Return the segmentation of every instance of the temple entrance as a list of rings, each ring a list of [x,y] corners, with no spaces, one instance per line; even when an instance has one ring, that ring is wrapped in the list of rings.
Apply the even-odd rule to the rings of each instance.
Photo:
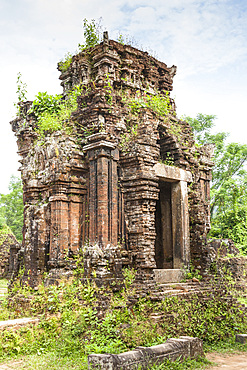
[[[187,182],[192,182],[192,177],[190,172],[174,167],[159,163],[154,166],[156,176],[159,180],[159,198],[156,203],[155,222],[156,239],[155,240],[155,256],[156,268],[154,270],[156,281],[178,281],[178,276],[184,267],[188,266],[190,258],[189,241],[189,224],[188,199]]]
[[[172,184],[168,182],[160,182],[160,187],[159,200],[157,201],[155,218],[156,232],[155,252],[155,256],[156,264],[158,269],[173,269],[173,247],[172,224],[172,194],[171,187],[172,189]]]

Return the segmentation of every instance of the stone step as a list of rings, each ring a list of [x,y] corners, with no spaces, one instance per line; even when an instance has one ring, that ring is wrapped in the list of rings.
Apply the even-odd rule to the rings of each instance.
[[[164,287],[177,285],[186,286],[204,286],[205,284],[200,282],[200,283],[192,281],[188,280],[190,281],[183,282],[177,281],[173,283],[168,283],[158,284],[155,286],[163,288]]]
[[[185,274],[183,269],[154,269],[154,280],[158,283],[168,283],[179,282],[184,279]]]
[[[153,293],[151,294],[153,295],[149,296],[150,300],[159,301],[165,300],[168,297],[177,297],[182,296],[187,297],[195,295],[200,294],[203,292],[199,290],[194,290],[192,291],[178,291],[176,292],[172,291],[168,291],[161,293]]]
[[[174,284],[168,284],[158,285],[156,289],[154,290],[160,291],[168,289],[183,289],[181,290],[188,289],[199,289],[203,290],[204,289],[208,289],[208,288],[200,284],[188,284],[176,283],[178,284],[172,283]]]
[[[157,284],[156,286],[149,290],[150,289],[144,289],[146,290],[140,288],[135,290],[134,296],[137,297],[153,297],[153,299],[160,297],[160,299],[163,299],[163,297],[168,296],[174,296],[196,294],[201,294],[205,292],[209,292],[212,291],[212,287],[209,286],[205,284],[201,284],[194,282],[191,282],[187,283],[171,283]]]

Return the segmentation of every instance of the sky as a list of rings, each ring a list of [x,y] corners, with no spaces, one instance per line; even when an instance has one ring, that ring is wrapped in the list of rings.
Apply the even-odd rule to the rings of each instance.
[[[241,0],[83,0],[0,0],[0,115],[0,193],[7,193],[11,175],[20,176],[16,140],[9,123],[15,116],[14,104],[17,100],[17,73],[21,73],[23,82],[27,84],[27,100],[32,100],[39,91],[53,94],[62,93],[57,65],[67,52],[75,53],[79,43],[83,43],[83,18],[90,20],[102,18],[103,30],[108,30],[110,39],[117,39],[119,34],[135,39],[136,47],[146,50],[170,67],[176,64],[177,72],[175,77],[173,94],[177,107],[178,116],[186,115],[194,117],[199,113],[217,115],[215,132],[224,131],[229,133],[229,141],[247,144],[247,128],[246,110],[247,92],[247,0]]]

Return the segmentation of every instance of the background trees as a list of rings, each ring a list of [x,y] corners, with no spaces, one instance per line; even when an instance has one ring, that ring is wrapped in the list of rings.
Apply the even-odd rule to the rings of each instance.
[[[18,241],[22,240],[23,213],[23,200],[22,183],[20,178],[12,176],[10,181],[9,188],[9,194],[0,194],[0,229],[7,225],[11,230],[16,237]]]
[[[212,228],[209,236],[220,238],[231,238],[241,249],[247,253],[247,195],[246,191],[247,187],[247,173],[246,169],[247,157],[247,145],[236,143],[227,143],[227,133],[223,132],[212,134],[210,130],[214,127],[215,115],[208,115],[198,114],[195,118],[183,117],[193,128],[196,142],[200,145],[207,143],[212,143],[215,145],[214,160],[215,165],[213,169],[213,178],[211,186],[211,200],[210,204],[211,212],[211,222]]]

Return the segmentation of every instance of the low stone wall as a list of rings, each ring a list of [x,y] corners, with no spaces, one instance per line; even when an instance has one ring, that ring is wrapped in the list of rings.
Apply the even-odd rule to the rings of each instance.
[[[9,328],[19,329],[19,327],[28,325],[29,324],[35,324],[39,322],[40,320],[37,318],[19,318],[21,319],[16,319],[10,320],[0,321],[0,331],[4,330],[5,329],[11,329]]]
[[[139,369],[149,369],[152,365],[164,363],[168,360],[172,362],[178,359],[183,360],[190,358],[197,358],[200,356],[204,356],[202,339],[190,337],[182,336],[177,339],[172,338],[167,340],[165,343],[150,347],[138,347],[134,350],[118,354],[92,354],[88,356],[88,369],[94,369],[115,370],[120,369],[124,370]]]

